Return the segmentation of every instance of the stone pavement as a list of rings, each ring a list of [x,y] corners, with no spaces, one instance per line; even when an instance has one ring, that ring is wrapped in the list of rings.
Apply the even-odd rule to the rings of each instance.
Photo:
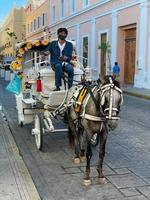
[[[93,155],[91,163],[91,173],[92,185],[87,188],[82,186],[82,180],[85,168],[85,162],[75,166],[72,161],[73,154],[73,150],[68,147],[67,133],[50,134],[44,137],[44,147],[43,152],[40,152],[36,149],[35,140],[31,133],[32,125],[27,125],[22,128],[18,125],[17,116],[15,106],[14,96],[4,89],[8,83],[7,83],[0,79],[0,100],[5,108],[10,129],[19,149],[21,155],[30,173],[42,200],[150,200],[150,133],[149,135],[150,125],[149,121],[150,117],[150,101],[124,95],[124,103],[117,129],[109,135],[107,143],[104,170],[108,183],[105,185],[98,185],[96,179],[97,174],[96,167],[98,156],[98,147],[93,149]],[[62,125],[62,122],[55,121],[55,125]]]
[[[19,153],[19,151],[12,136],[9,128],[7,123],[2,116],[4,116],[4,115],[1,111],[0,114],[0,200],[40,200],[40,198],[32,180],[22,158]]]

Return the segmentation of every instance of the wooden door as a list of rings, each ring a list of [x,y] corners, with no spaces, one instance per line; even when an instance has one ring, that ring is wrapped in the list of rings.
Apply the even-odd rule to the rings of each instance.
[[[125,32],[125,67],[124,80],[126,84],[133,84],[134,82],[135,68],[135,64],[136,48],[136,28],[131,29],[127,30]]]
[[[100,75],[103,79],[106,74],[106,51],[103,47],[103,45],[104,47],[107,41],[107,33],[103,33],[102,35],[101,33],[101,39],[100,44],[101,42],[101,48],[102,46],[100,53],[101,51],[100,56],[100,61],[101,59],[100,68]]]

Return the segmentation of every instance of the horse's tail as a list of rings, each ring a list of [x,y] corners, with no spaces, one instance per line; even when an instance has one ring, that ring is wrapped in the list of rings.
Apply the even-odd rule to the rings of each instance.
[[[70,148],[74,148],[75,144],[74,139],[74,135],[70,127],[68,125],[68,134],[69,144]]]

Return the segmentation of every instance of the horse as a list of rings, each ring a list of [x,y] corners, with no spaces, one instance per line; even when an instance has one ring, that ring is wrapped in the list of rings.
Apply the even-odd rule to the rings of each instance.
[[[68,108],[67,112],[68,118],[69,130],[69,135],[73,136],[75,140],[75,152],[74,163],[79,163],[85,160],[85,154],[83,136],[84,130],[86,134],[86,141],[87,145],[86,154],[86,169],[84,174],[83,185],[87,186],[91,184],[90,175],[90,161],[92,157],[91,140],[94,134],[97,133],[100,144],[99,147],[99,159],[97,167],[98,177],[99,183],[106,183],[106,179],[103,173],[103,162],[105,154],[105,147],[109,131],[114,130],[117,126],[117,122],[119,118],[118,115],[120,111],[120,107],[123,103],[123,95],[118,82],[114,80],[111,76],[105,77],[104,83],[99,83],[90,89],[87,94],[81,106],[80,112],[76,114],[74,107],[76,102],[75,100],[79,93],[81,86],[72,87],[68,93],[67,101],[72,101],[74,102],[72,106]]]

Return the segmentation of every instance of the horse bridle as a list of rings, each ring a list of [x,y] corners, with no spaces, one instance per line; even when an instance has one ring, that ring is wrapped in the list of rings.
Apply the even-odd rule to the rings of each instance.
[[[109,105],[110,106],[106,108],[103,110],[104,116],[105,114],[106,119],[112,120],[116,120],[121,119],[117,116],[112,116],[112,112],[115,111],[118,113],[119,113],[119,107],[113,107],[113,91],[114,89],[120,93],[121,99],[120,105],[122,104],[123,100],[122,90],[115,85],[112,80],[112,78],[109,78],[110,83],[107,84],[101,87],[99,91],[101,96],[101,106],[103,106],[105,102],[105,95],[106,91],[110,91]],[[106,111],[110,111],[108,113],[108,115],[106,115]]]

